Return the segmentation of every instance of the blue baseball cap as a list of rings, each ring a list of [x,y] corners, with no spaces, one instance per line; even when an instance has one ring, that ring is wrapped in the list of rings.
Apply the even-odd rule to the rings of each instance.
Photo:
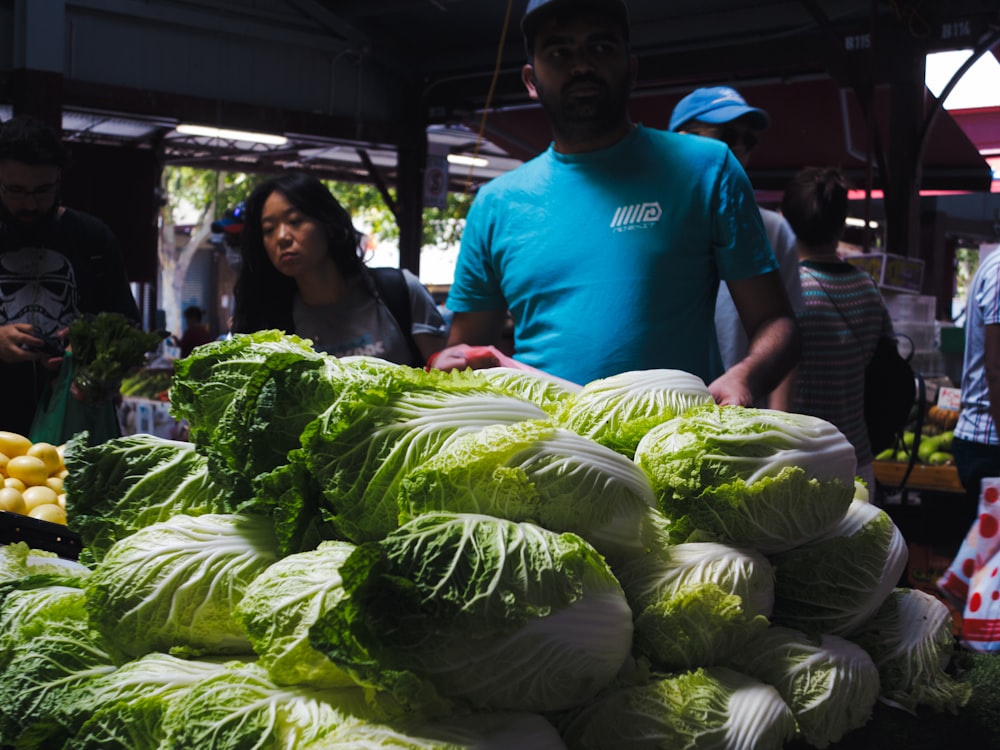
[[[560,11],[565,12],[575,12],[596,11],[607,14],[621,25],[624,39],[629,40],[629,23],[627,7],[624,0],[529,0],[521,22],[521,28],[526,46],[530,50],[533,46],[533,39],[540,25]]]
[[[769,117],[766,111],[758,108],[750,107],[740,94],[734,88],[722,86],[697,89],[679,101],[672,112],[669,123],[669,130],[676,131],[689,121],[694,120],[715,124],[727,123],[747,115],[746,122],[754,130],[765,130],[769,125]]]

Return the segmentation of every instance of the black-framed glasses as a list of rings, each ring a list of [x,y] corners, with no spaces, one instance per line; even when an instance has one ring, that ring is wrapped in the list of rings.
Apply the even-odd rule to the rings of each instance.
[[[54,183],[43,185],[30,190],[21,186],[11,185],[0,183],[0,195],[16,200],[24,200],[31,198],[37,202],[47,200],[54,197],[58,188],[58,183]]]

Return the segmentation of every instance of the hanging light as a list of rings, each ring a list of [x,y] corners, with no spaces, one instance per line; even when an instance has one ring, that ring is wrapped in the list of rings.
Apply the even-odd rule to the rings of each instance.
[[[278,146],[285,145],[288,141],[286,136],[273,134],[226,129],[190,124],[181,124],[176,126],[176,132],[186,135],[215,138],[226,140],[250,142]]]

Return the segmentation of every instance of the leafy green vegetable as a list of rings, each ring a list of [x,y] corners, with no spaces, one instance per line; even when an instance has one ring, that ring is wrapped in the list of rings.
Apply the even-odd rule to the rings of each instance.
[[[334,523],[341,537],[356,543],[379,539],[398,526],[398,493],[404,477],[462,435],[493,424],[545,418],[543,410],[520,399],[493,393],[489,385],[471,375],[447,377],[401,367],[380,373],[376,379],[348,383],[330,408],[307,426],[302,436],[302,449],[292,452],[289,460],[303,464],[323,492],[327,502],[325,517]]]
[[[175,362],[170,395],[171,413],[174,417],[188,421],[192,441],[202,450],[209,450],[229,406],[260,370],[263,363],[273,355],[283,356],[287,362],[310,358],[319,360],[325,356],[314,351],[309,341],[274,330],[237,335],[229,339],[207,343],[190,356]]]
[[[843,518],[854,494],[855,455],[853,447],[835,426],[821,419],[793,413],[729,406],[696,407],[651,429],[638,444],[634,461],[649,475],[661,510],[671,521],[671,541],[713,541],[752,547],[768,554],[799,545],[828,531]]]
[[[696,376],[680,370],[653,369],[641,371],[631,371],[592,381],[583,386],[582,390],[567,400],[556,416],[557,423],[631,458],[642,437],[654,426],[682,414],[694,406],[715,403],[703,380]]]
[[[795,548],[769,556],[775,567],[775,599],[773,622],[814,634],[824,633],[849,636],[876,612],[893,590],[905,567],[908,551],[902,535],[886,512],[864,501],[853,500],[843,521],[819,538]]]
[[[778,750],[795,734],[795,719],[775,688],[726,667],[712,666],[672,675],[655,675],[648,683],[615,690],[572,712],[561,724],[561,733],[568,747],[583,750],[623,750],[627,748],[700,748]]]
[[[773,570],[767,558],[757,551],[713,543],[686,543],[648,552],[616,566],[615,570],[635,616],[636,645],[660,670],[678,670],[721,663],[768,626],[774,597]]]
[[[369,697],[359,688],[320,691],[296,686],[279,686],[272,682],[259,664],[231,662],[224,670],[199,681],[171,702],[163,720],[167,730],[165,744],[169,749],[210,748],[214,750],[246,750],[252,748],[265,748],[277,750],[297,750],[323,736],[345,721],[361,719],[367,722],[385,720],[397,715],[399,709],[383,697]]]
[[[53,738],[64,737],[67,729],[51,719],[74,689],[102,674],[113,672],[126,658],[90,626],[85,607],[85,591],[73,586],[53,585],[10,592],[4,599],[0,615],[0,745],[24,748],[47,748],[60,745]]]
[[[916,589],[895,588],[878,609],[851,637],[871,654],[881,678],[880,700],[914,714],[919,706],[925,706],[937,712],[946,711],[957,713],[959,708],[967,704],[971,696],[972,686],[967,682],[960,682],[946,671],[954,653],[955,641],[952,632],[952,618],[947,606],[932,595]]]
[[[565,747],[554,727],[541,716],[529,713],[472,713],[427,720],[411,720],[394,722],[390,724],[359,721],[345,721],[323,737],[299,750],[356,750],[360,748],[410,750],[542,750],[559,750]]]
[[[312,645],[353,674],[357,682],[388,690],[405,705],[433,708],[443,705],[437,697],[476,709],[544,712],[565,709],[591,697],[612,681],[629,654],[632,638],[632,616],[618,583],[601,557],[584,540],[573,534],[557,534],[528,523],[516,523],[484,515],[430,513],[414,519],[380,541],[360,545],[340,570],[347,597],[334,602],[311,628]]]
[[[271,679],[278,684],[300,684],[321,687],[346,687],[355,685],[351,677],[309,643],[309,629],[322,613],[345,597],[340,576],[340,568],[356,547],[348,542],[326,541],[314,550],[291,555],[272,564],[248,585],[235,613],[237,620],[247,634],[261,665],[266,668]]]
[[[775,687],[791,709],[797,723],[800,737],[812,747],[823,748],[842,739],[845,734],[864,725],[870,720],[879,692],[879,673],[869,654],[856,644],[834,635],[811,636],[791,628],[773,626],[731,657],[730,666]]]
[[[137,327],[134,322],[119,313],[101,312],[95,315],[86,314],[73,321],[69,327],[69,339],[74,367],[74,382],[86,401],[104,400],[117,394],[123,377],[131,370],[143,364],[148,353],[154,351],[166,334],[159,332],[146,332]]]
[[[72,528],[80,534],[87,560],[99,562],[114,543],[141,529],[180,514],[191,516],[230,511],[229,493],[209,476],[207,458],[196,452],[194,444],[141,434],[116,438],[89,447],[84,435],[77,435],[68,442],[65,457],[68,474],[64,482],[68,518]]]
[[[247,585],[276,559],[276,542],[268,519],[259,516],[208,514],[196,517],[179,515],[141,529],[114,544],[85,583],[88,595],[87,606],[92,621],[107,636],[133,657],[154,651],[178,650],[201,654],[251,653],[251,646],[232,614]]]
[[[490,382],[506,394],[526,400],[539,406],[548,414],[555,414],[563,403],[580,391],[580,386],[547,375],[540,371],[529,371],[508,367],[492,367],[473,371],[477,376]]]
[[[515,423],[493,425],[457,438],[446,448],[408,472],[399,491],[400,519],[405,521],[428,511],[443,511],[486,514],[515,521],[531,521],[553,531],[578,533],[606,557],[616,558],[644,552],[655,509],[655,500],[647,476],[625,457],[575,433],[540,420],[529,420]]]

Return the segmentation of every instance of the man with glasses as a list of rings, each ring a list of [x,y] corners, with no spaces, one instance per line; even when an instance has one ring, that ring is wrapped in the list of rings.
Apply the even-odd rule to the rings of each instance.
[[[726,143],[743,168],[747,168],[752,153],[758,142],[758,134],[769,126],[770,118],[766,111],[748,105],[739,92],[729,86],[698,88],[679,101],[671,114],[669,125],[671,131],[699,135]],[[761,207],[760,212],[768,239],[779,265],[779,271],[793,309],[798,314],[803,308],[803,303],[795,235],[788,223],[778,212]],[[728,369],[743,359],[748,351],[749,343],[727,284],[721,284],[716,303],[715,324],[724,367]],[[777,388],[764,399],[759,399],[757,405],[783,410],[791,410],[795,401],[793,372],[788,375]]]
[[[5,395],[0,404],[0,429],[28,435],[36,409],[60,366],[67,326],[82,313],[117,312],[139,321],[138,309],[129,287],[117,241],[108,227],[95,217],[62,205],[59,199],[60,176],[68,158],[59,134],[45,123],[30,116],[16,116],[0,125],[0,381]]]

